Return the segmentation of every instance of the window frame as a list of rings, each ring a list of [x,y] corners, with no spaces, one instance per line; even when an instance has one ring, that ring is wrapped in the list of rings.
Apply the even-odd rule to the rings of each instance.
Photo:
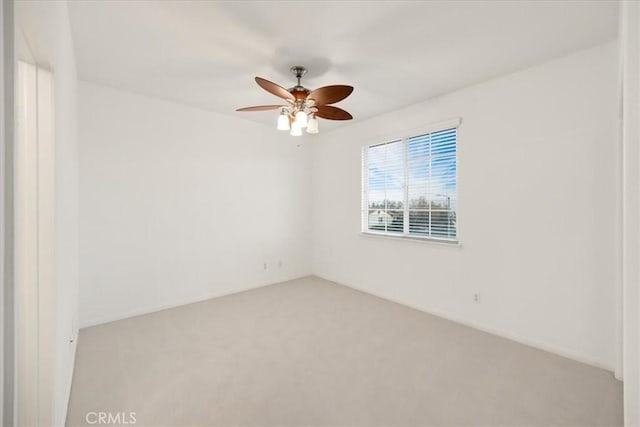
[[[409,132],[403,132],[405,136],[398,137],[397,134],[390,137],[382,137],[367,141],[362,147],[361,152],[361,225],[360,234],[367,237],[371,236],[394,239],[406,240],[423,243],[442,244],[446,246],[461,246],[460,239],[460,224],[458,212],[459,177],[459,129],[462,122],[462,118],[458,117],[452,119],[421,127]],[[456,236],[452,238],[446,238],[428,235],[427,236],[409,232],[409,210],[408,201],[409,191],[407,171],[409,159],[407,146],[410,138],[456,128],[456,146],[455,153],[456,171],[455,175],[456,189]],[[403,143],[404,162],[403,204],[403,232],[383,231],[377,231],[369,229],[369,201],[368,150],[373,147],[389,143],[399,143]]]

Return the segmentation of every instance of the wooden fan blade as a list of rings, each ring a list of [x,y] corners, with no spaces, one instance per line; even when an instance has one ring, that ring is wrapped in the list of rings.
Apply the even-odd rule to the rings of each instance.
[[[317,112],[314,114],[318,117],[331,120],[350,120],[354,117],[348,112],[344,110],[337,107],[324,105],[326,106],[316,106]]]
[[[325,105],[335,103],[340,101],[346,98],[352,93],[354,89],[352,86],[342,85],[333,85],[319,88],[309,93],[306,99],[313,99],[316,105]]]
[[[260,106],[256,106],[240,108],[236,109],[236,111],[256,111],[273,110],[278,109],[284,107],[284,105],[264,105]]]
[[[259,77],[255,77],[256,83],[264,89],[272,94],[281,98],[290,100],[295,101],[295,97],[289,92],[284,88],[272,82],[265,79]]]

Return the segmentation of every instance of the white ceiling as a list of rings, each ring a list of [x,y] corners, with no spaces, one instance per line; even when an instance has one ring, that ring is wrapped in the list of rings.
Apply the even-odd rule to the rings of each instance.
[[[616,38],[618,1],[473,1],[254,1],[250,2],[160,1],[72,1],[69,6],[79,75],[82,79],[235,116],[239,116],[274,126],[277,112],[236,113],[237,107],[279,103],[278,99],[256,85],[252,77],[260,76],[286,87],[293,86],[294,80],[288,71],[290,66],[300,64],[310,69],[302,84],[310,88],[333,84],[348,84],[355,87],[354,93],[346,100],[336,105],[348,110],[359,120],[412,104],[481,81]],[[323,121],[320,126],[326,130],[341,123]]]

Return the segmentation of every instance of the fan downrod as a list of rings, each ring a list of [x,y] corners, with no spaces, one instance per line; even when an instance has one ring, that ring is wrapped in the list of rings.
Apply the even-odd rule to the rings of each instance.
[[[304,101],[310,90],[301,85],[301,78],[307,73],[307,69],[303,66],[296,65],[291,67],[290,70],[291,73],[294,74],[297,79],[297,85],[287,90],[294,95],[297,101]]]

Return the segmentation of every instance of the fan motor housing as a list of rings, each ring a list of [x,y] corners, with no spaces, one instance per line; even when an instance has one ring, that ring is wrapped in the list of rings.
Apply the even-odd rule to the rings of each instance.
[[[302,86],[298,85],[291,88],[287,89],[295,98],[297,100],[305,100],[310,92],[310,90]]]

